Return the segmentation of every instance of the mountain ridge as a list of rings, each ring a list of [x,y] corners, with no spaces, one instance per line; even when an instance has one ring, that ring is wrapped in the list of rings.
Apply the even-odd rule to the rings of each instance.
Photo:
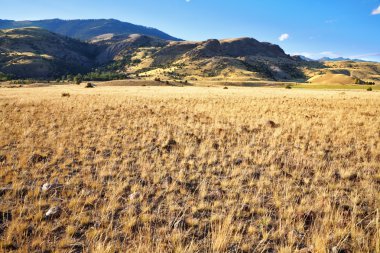
[[[339,61],[345,61],[362,62],[371,62],[373,61],[368,61],[360,59],[354,59],[341,57],[333,58],[328,57],[324,57],[317,60],[319,61],[323,61],[321,62],[328,61],[332,62]]]
[[[157,29],[153,28],[121,21],[116,19],[82,19],[64,20],[56,18],[58,19],[34,20],[26,20],[22,21],[8,20],[0,20],[0,29],[9,29],[31,27],[39,27],[58,34],[82,40],[86,41],[98,36],[111,33],[116,35],[127,34],[142,34],[161,38],[167,40],[179,41],[180,39],[176,38]]]
[[[106,74],[115,78],[122,78],[128,76],[132,78],[171,80],[257,81],[289,81],[304,82],[317,75],[333,74],[324,78],[342,75],[369,82],[380,81],[380,64],[357,62],[329,62],[307,61],[298,56],[289,56],[280,46],[266,42],[261,42],[253,38],[213,39],[202,41],[170,41],[150,36],[138,34],[123,35],[105,34],[95,37],[90,41],[84,42],[39,28],[38,27],[0,30],[0,76],[9,75],[13,78],[22,78],[53,79],[80,73],[85,74],[92,72],[90,76]]]

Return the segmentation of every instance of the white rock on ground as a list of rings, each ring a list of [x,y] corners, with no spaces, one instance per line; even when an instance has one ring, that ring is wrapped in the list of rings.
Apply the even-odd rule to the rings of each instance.
[[[59,215],[60,211],[61,211],[60,207],[55,206],[53,207],[52,207],[46,212],[45,217],[48,218],[54,217],[58,215]]]

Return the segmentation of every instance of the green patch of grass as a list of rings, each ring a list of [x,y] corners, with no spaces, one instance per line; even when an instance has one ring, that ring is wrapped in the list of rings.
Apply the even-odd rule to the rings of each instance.
[[[292,88],[309,89],[320,89],[335,90],[339,89],[352,90],[367,90],[368,88],[372,88],[372,90],[380,90],[380,86],[378,85],[351,85],[331,84],[296,84],[298,85],[293,85]]]

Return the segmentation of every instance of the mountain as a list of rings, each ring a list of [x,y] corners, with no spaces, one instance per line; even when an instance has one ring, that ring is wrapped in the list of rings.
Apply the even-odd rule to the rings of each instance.
[[[158,77],[163,78],[183,78],[193,80],[206,78],[218,80],[236,79],[257,80],[267,79],[274,80],[287,80],[300,78],[304,78],[303,74],[299,67],[308,63],[295,59],[288,55],[278,46],[270,43],[260,42],[252,38],[238,38],[234,39],[217,40],[213,39],[199,42],[185,41],[181,41],[165,43],[157,47],[140,47],[138,51],[131,51],[123,49],[118,52],[114,51],[114,60],[123,59],[127,58],[133,60],[126,65],[124,70],[133,75],[134,74],[148,78]]]
[[[101,53],[97,57],[97,63],[102,64],[115,60],[123,60],[129,53],[133,53],[139,48],[158,48],[166,46],[170,42],[159,38],[144,35],[136,34],[130,35],[103,35],[94,38],[89,42],[101,48]]]
[[[302,55],[293,55],[292,57],[296,58],[297,59],[310,62],[311,61],[316,61],[312,59]]]
[[[31,27],[39,27],[58,34],[85,41],[90,40],[98,36],[109,34],[116,35],[122,35],[139,34],[156,37],[161,39],[178,41],[179,39],[171,36],[157,29],[129,23],[113,19],[100,19],[78,20],[71,20],[52,19],[48,20],[26,21],[0,20],[0,29],[7,29]]]
[[[320,59],[317,61],[324,62],[328,62],[341,61],[345,61],[362,62],[367,62],[367,61],[359,59],[353,59],[340,57],[336,58],[334,58],[324,57]]]
[[[38,28],[27,28],[0,30],[0,72],[12,75],[19,78],[44,78],[57,77],[66,74],[71,73],[88,72],[94,65],[94,61],[99,51],[96,46],[60,35]]]
[[[0,30],[0,72],[19,78],[52,78],[67,74],[84,73],[96,68],[106,71],[121,72],[132,76],[141,76],[147,78],[189,79],[190,80],[206,78],[212,79],[289,80],[300,78],[305,78],[300,68],[306,64],[304,61],[299,61],[286,54],[279,46],[264,42],[260,42],[252,38],[243,38],[220,40],[214,39],[200,42],[182,41],[170,41],[155,37],[137,34],[128,35],[124,34],[118,35],[107,33],[94,37],[87,43],[35,27],[13,29]]]
[[[331,80],[349,82],[358,79],[365,81],[380,81],[380,64],[368,62],[336,61],[321,62],[315,61],[307,61],[298,56],[291,56],[287,54],[277,45],[250,38],[242,38],[218,40],[212,39],[205,41],[171,41],[151,36],[136,34],[123,34],[117,35],[108,33],[97,36],[85,42],[35,27],[0,30],[0,79],[5,79],[2,73],[18,78],[52,79],[69,74],[85,73],[97,70],[98,72],[127,75],[133,77],[148,79],[177,80],[254,81],[269,81],[269,80],[302,82],[314,77],[321,76],[310,80],[318,82]]]

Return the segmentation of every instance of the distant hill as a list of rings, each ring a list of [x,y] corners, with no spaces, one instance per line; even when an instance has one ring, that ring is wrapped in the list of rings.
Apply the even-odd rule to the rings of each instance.
[[[338,74],[326,73],[328,74],[318,75],[317,75],[309,79],[308,82],[312,83],[325,84],[355,84],[355,78],[352,77],[344,74]]]
[[[0,72],[12,75],[19,78],[44,78],[57,77],[63,74],[84,72],[89,71],[94,65],[95,56],[98,54],[97,47],[92,45],[38,28],[22,28],[18,29],[0,30]]]
[[[331,62],[340,61],[346,61],[361,62],[367,62],[367,61],[359,59],[353,59],[340,57],[336,58],[322,57],[324,58],[319,59],[318,61],[322,62],[326,62],[331,61]]]
[[[297,59],[297,58],[304,61],[317,61],[315,60],[302,55],[293,55],[292,57]]]
[[[173,40],[178,41],[179,39],[171,36],[157,29],[129,23],[113,19],[101,19],[79,20],[70,20],[53,19],[49,20],[25,21],[0,20],[0,29],[24,28],[27,27],[39,27],[55,33],[85,41],[93,39],[95,37],[107,34],[120,35],[140,34],[145,35],[152,36],[167,40]]]

